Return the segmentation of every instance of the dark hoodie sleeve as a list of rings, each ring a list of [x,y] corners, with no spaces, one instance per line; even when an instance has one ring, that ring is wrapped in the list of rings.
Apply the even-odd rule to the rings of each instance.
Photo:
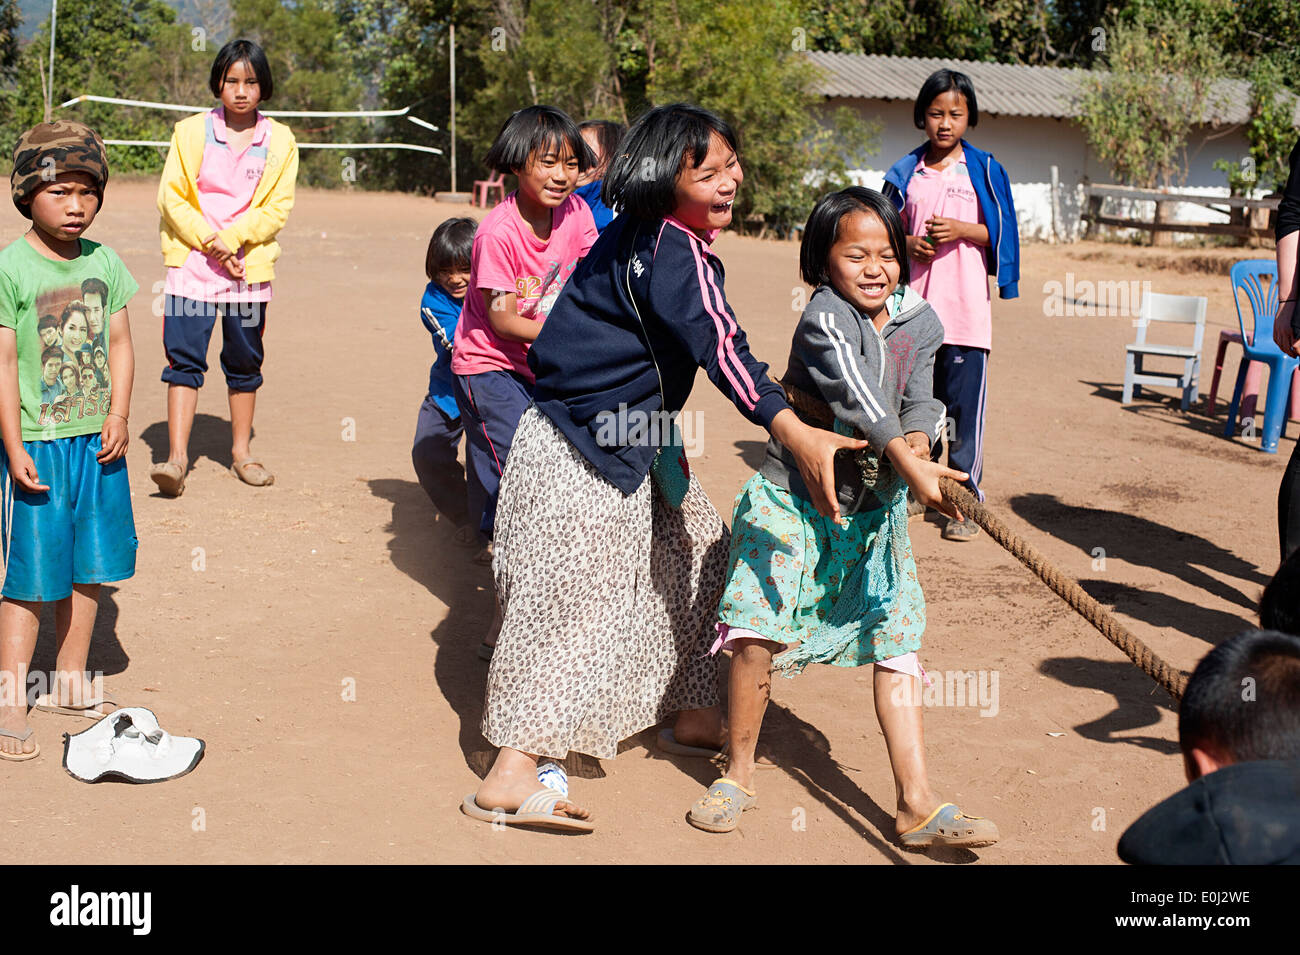
[[[652,265],[648,294],[648,306],[687,350],[717,388],[730,399],[747,419],[769,430],[773,417],[788,406],[782,389],[767,376],[768,366],[751,356],[745,336],[723,294],[723,272],[716,257],[703,251],[699,244],[675,226],[664,225]]]
[[[1293,232],[1300,231],[1300,141],[1297,142],[1290,154],[1289,163],[1289,176],[1278,211],[1275,229],[1275,239],[1279,241]]]

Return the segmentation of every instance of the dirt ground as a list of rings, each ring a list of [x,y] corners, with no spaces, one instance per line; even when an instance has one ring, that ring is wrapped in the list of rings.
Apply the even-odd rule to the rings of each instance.
[[[89,724],[42,712],[30,717],[44,752],[36,762],[0,764],[5,825],[49,862],[78,864],[476,862],[1114,863],[1117,838],[1140,813],[1183,784],[1174,710],[1161,690],[985,535],[966,545],[941,541],[936,523],[910,525],[930,612],[923,658],[931,674],[976,670],[996,692],[995,705],[933,705],[925,714],[931,776],[940,794],[999,824],[1003,842],[980,852],[907,856],[891,845],[893,784],[866,672],[817,667],[793,681],[777,680],[763,734],[781,771],[762,774],[760,806],[732,836],[706,835],[687,826],[683,814],[714,774],[705,762],[661,758],[650,730],[629,741],[600,780],[574,780],[574,796],[595,812],[599,831],[583,838],[497,830],[462,816],[457,805],[477,785],[469,757],[486,746],[478,731],[486,667],[474,652],[492,611],[488,570],[471,565],[416,483],[409,451],[431,351],[417,314],[426,241],[436,223],[464,209],[410,196],[303,191],[288,226],[265,338],[267,355],[253,448],[278,475],[273,488],[250,489],[230,475],[228,416],[214,343],[190,453],[195,464],[182,499],[158,497],[146,473],[166,452],[155,184],[115,181],[89,237],[113,245],[143,287],[131,304],[137,368],[128,457],[140,544],[137,576],[104,589],[91,662],[120,702],[151,707],[170,732],[206,739],[207,757],[190,776],[158,786],[82,785],[60,767],[61,734]],[[1276,457],[1220,436],[1224,414],[1182,413],[1169,397],[1118,403],[1132,316],[1068,317],[1045,305],[1047,282],[1150,281],[1153,290],[1210,296],[1202,391],[1207,391],[1218,330],[1236,324],[1225,276],[1162,270],[1090,245],[1025,247],[1020,299],[997,303],[988,398],[985,487],[991,507],[1173,664],[1189,670],[1214,643],[1254,623],[1257,597],[1277,565],[1275,494],[1298,427],[1292,423]],[[723,236],[716,245],[727,267],[727,292],[757,355],[783,371],[796,311],[797,245]],[[690,406],[702,424],[703,455],[694,464],[723,516],[760,455],[763,437],[700,376]],[[51,665],[51,620],[46,620],[35,665]],[[2,240],[17,238],[26,223],[8,212]],[[1239,352],[1230,358],[1221,389],[1229,398]]]

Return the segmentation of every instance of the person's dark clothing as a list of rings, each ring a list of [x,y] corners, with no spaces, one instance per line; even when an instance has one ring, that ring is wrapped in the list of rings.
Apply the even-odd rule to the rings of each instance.
[[[1119,841],[1118,854],[1124,862],[1137,865],[1235,865],[1300,864],[1300,761],[1261,760],[1230,765],[1204,776],[1146,812],[1128,828]]]

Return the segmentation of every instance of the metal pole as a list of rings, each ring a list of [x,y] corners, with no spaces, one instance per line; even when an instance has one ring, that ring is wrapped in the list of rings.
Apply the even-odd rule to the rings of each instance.
[[[454,21],[450,26],[450,154],[451,176],[451,191],[456,193],[457,187],[456,134],[456,102],[455,91],[456,81]]]
[[[51,122],[51,105],[55,96],[53,83],[54,71],[55,39],[57,16],[57,0],[52,0],[51,13],[49,80],[49,100],[46,107],[45,123]]]

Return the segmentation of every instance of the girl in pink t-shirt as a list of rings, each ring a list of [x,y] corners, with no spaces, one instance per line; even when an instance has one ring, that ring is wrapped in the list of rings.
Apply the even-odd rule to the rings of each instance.
[[[483,161],[491,170],[517,176],[519,187],[483,219],[473,241],[469,286],[455,337],[451,369],[467,438],[467,461],[485,495],[480,514],[470,514],[490,547],[495,518],[497,491],[518,422],[532,399],[534,377],[526,357],[564,283],[598,237],[589,207],[573,191],[581,173],[596,163],[575,122],[555,107],[531,106],[515,112],[503,126]]]

